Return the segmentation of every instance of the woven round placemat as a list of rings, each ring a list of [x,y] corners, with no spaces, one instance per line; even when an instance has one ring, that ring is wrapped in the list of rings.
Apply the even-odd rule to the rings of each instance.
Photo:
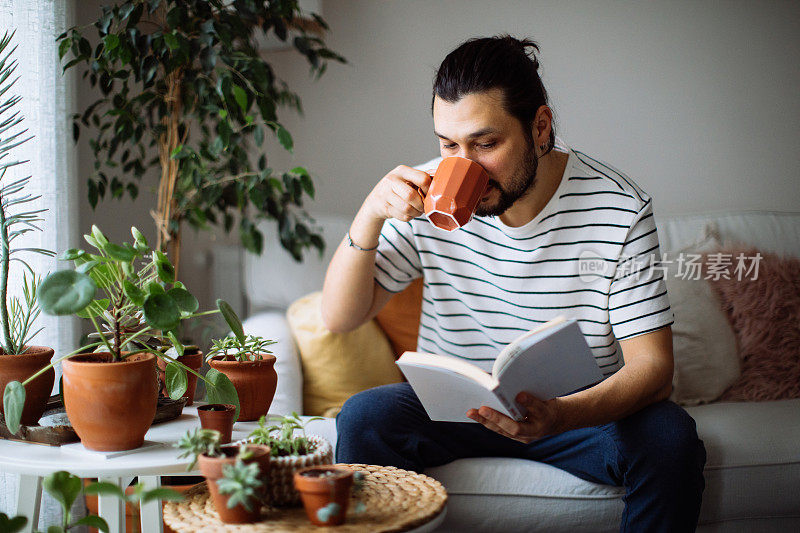
[[[399,532],[411,530],[432,520],[444,509],[448,496],[442,484],[430,477],[398,468],[358,464],[344,464],[355,470],[365,473],[364,486],[358,498],[367,506],[364,512],[355,514],[355,500],[351,500],[345,524],[334,527],[315,527],[308,519],[302,506],[287,508],[263,507],[262,522],[243,525],[230,525],[221,522],[210,498],[205,481],[187,490],[185,500],[178,502],[165,502],[163,510],[164,520],[169,527],[179,533],[202,532],[293,532],[306,531],[346,533],[367,531],[374,532]]]

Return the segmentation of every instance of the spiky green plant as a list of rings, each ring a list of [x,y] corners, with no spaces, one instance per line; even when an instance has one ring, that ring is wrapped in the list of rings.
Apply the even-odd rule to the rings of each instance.
[[[28,129],[21,129],[22,117],[16,107],[22,97],[8,93],[19,78],[13,76],[17,66],[16,60],[12,59],[16,46],[7,51],[15,33],[5,32],[0,42],[0,321],[3,330],[2,349],[7,354],[20,354],[26,352],[26,345],[40,330],[33,331],[33,325],[40,312],[36,300],[38,278],[29,265],[16,254],[27,252],[53,256],[54,252],[39,248],[12,248],[12,242],[31,231],[41,231],[39,223],[43,221],[40,215],[46,209],[20,210],[20,206],[39,200],[40,196],[34,196],[25,192],[30,176],[6,183],[6,173],[10,168],[27,162],[7,159],[15,149],[32,138],[26,135]],[[31,273],[30,280],[25,273],[23,280],[23,299],[8,296],[8,284],[11,265],[16,260]]]
[[[249,511],[253,511],[253,504],[257,503],[259,498],[258,491],[264,485],[259,478],[260,471],[258,464],[254,462],[246,463],[238,457],[236,461],[233,465],[224,465],[222,471],[224,476],[217,481],[217,485],[220,493],[230,496],[227,502],[227,508],[233,508],[237,505],[241,505]]]
[[[300,456],[313,453],[316,445],[305,436],[305,424],[315,420],[323,420],[323,417],[312,417],[303,422],[297,413],[293,411],[292,415],[282,416],[275,415],[269,417],[269,421],[277,423],[272,425],[267,425],[267,417],[263,416],[259,419],[258,427],[253,430],[247,438],[249,442],[260,445],[270,446],[272,456]],[[294,434],[295,430],[300,430],[301,434],[296,436]]]

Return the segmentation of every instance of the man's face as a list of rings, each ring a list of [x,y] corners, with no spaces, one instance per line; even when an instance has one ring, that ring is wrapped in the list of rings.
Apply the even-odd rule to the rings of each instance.
[[[443,157],[458,156],[472,160],[482,165],[489,175],[489,185],[476,210],[477,216],[500,216],[517,200],[533,188],[538,163],[530,134],[526,135],[522,125],[516,118],[506,112],[502,104],[502,93],[500,89],[493,89],[487,92],[468,94],[455,103],[445,102],[437,96],[434,101],[433,110],[435,132],[440,142],[440,152]]]

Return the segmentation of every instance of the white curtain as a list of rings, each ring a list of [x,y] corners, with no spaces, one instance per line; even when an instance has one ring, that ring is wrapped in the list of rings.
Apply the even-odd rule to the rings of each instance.
[[[14,242],[22,247],[33,247],[49,249],[59,253],[77,244],[77,182],[75,178],[75,148],[71,134],[71,124],[73,84],[71,78],[62,75],[55,38],[72,24],[72,0],[0,0],[0,33],[16,31],[12,44],[18,46],[14,55],[18,65],[14,75],[20,76],[10,92],[23,97],[17,107],[24,119],[22,125],[33,138],[15,150],[7,160],[26,160],[30,162],[10,168],[6,176],[9,181],[27,176],[32,176],[27,192],[42,196],[37,202],[20,206],[29,209],[48,208],[43,215],[42,232],[32,232]],[[69,317],[53,317],[41,313],[36,328],[44,328],[31,343],[53,347],[57,356],[73,350],[77,346],[78,332],[76,321]],[[16,507],[16,476],[1,474],[0,479],[0,511],[13,513]],[[37,273],[44,274],[65,266],[54,259],[36,254],[27,254],[24,258]],[[42,502],[40,528],[57,523],[59,514],[55,503],[45,497]],[[13,264],[9,286],[14,294],[18,294],[23,274],[18,262]]]

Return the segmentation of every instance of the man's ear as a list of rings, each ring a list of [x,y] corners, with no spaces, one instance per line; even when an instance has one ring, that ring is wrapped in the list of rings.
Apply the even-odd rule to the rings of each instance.
[[[552,129],[552,120],[553,118],[552,111],[547,105],[543,105],[538,108],[533,122],[531,126],[532,130],[531,132],[535,147],[540,149],[543,144],[546,148],[550,141],[550,133]]]

